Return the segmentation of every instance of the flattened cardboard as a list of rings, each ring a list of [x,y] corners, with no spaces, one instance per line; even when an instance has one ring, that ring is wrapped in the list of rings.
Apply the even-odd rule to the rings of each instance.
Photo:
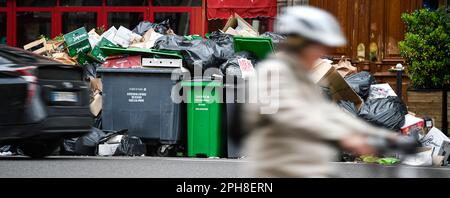
[[[95,30],[95,28],[94,28],[88,32],[89,37],[89,41],[91,45],[92,49],[93,48],[98,44],[98,41],[99,43],[101,39],[100,35],[97,34]]]
[[[132,31],[122,26],[120,26],[115,35],[113,41],[117,43],[119,45],[126,48],[130,45],[132,40],[133,40],[134,36],[132,35],[134,35]]]
[[[138,68],[142,67],[142,61],[141,56],[129,56],[127,57],[115,59],[109,59],[101,65],[103,66],[101,67],[112,68]]]
[[[90,87],[92,92],[94,92],[98,91],[102,92],[102,83],[101,78],[93,78],[91,77],[89,78],[90,82]]]
[[[222,30],[223,32],[227,32],[232,33],[228,31],[229,28],[233,28],[235,30],[240,24],[240,28],[244,29],[247,32],[251,32],[251,35],[258,36],[259,36],[259,34],[257,30],[252,27],[252,26],[236,13],[232,16],[230,17]],[[238,34],[239,34],[239,31],[232,31],[234,32]],[[249,36],[247,35],[241,35],[244,36]]]
[[[94,115],[96,118],[99,115],[102,109],[102,95],[97,92],[96,92],[93,98],[93,100],[90,104],[90,110],[93,116]]]
[[[363,105],[364,101],[357,94],[348,84],[345,80],[339,73],[330,63],[326,62],[320,62],[314,69],[312,75],[312,79],[320,86],[329,88],[332,97],[334,101],[341,101],[341,100],[354,102],[359,111]]]

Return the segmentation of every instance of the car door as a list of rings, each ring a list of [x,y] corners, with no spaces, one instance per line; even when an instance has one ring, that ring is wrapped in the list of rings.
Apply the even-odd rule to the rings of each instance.
[[[0,56],[0,110],[0,125],[10,125],[20,123],[24,121],[25,111],[26,107],[27,93],[28,82],[24,79],[18,75],[14,74],[14,72],[11,72],[10,67],[13,63],[8,60]]]

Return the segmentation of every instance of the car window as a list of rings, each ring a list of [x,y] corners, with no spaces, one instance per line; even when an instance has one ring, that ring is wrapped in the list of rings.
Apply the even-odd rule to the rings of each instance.
[[[15,63],[19,62],[27,64],[54,64],[55,62],[44,57],[40,55],[31,53],[24,50],[20,50],[13,48],[8,47],[6,48],[0,48],[0,53],[4,55],[6,57],[11,60]]]
[[[7,49],[9,50],[2,50],[2,53],[6,54],[6,55],[18,60],[22,62],[36,62],[38,59],[35,57],[21,51],[16,50],[12,49]]]

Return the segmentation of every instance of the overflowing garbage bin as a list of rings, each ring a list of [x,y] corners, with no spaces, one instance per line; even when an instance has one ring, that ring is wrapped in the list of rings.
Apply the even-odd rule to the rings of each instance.
[[[223,83],[220,81],[215,81],[199,79],[181,82],[186,95],[187,111],[187,152],[189,157],[219,157],[223,156],[222,125],[222,101]]]
[[[101,68],[97,70],[101,76],[103,83],[103,130],[117,130],[128,129],[128,134],[142,138],[147,143],[156,143],[160,144],[158,155],[165,156],[170,152],[166,149],[168,145],[175,145],[179,143],[182,135],[182,120],[180,104],[174,103],[171,98],[172,87],[181,79],[182,71],[178,68],[145,68],[119,69]]]

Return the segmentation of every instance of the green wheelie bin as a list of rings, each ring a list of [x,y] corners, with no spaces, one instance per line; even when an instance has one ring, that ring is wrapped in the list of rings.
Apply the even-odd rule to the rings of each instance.
[[[188,130],[187,133],[187,152],[189,157],[222,157],[223,153],[222,136],[222,101],[223,84],[221,81],[194,80],[190,81],[182,81],[183,90],[186,94]]]

